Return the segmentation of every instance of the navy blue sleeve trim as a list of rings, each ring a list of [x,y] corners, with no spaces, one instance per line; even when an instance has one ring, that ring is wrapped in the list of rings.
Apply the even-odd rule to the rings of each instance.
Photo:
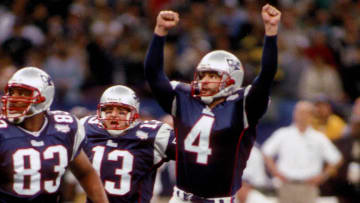
[[[149,83],[151,89],[156,99],[165,112],[171,113],[171,109],[173,100],[175,96],[175,93],[172,87],[168,78],[164,72],[163,67],[164,55],[164,51],[165,37],[161,37],[154,34],[152,41],[147,52],[144,64],[145,72],[145,77]]]
[[[261,72],[254,81],[248,95],[246,99],[246,103],[245,107],[248,117],[250,124],[256,123],[266,111],[269,101],[270,92],[273,80],[277,71],[278,62],[277,59],[278,55],[277,44],[277,36],[266,36],[264,41],[264,45],[261,66]]]

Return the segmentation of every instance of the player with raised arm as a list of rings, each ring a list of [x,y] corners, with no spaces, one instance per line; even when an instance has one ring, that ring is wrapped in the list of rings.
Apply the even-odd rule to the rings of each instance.
[[[163,53],[165,40],[168,30],[176,26],[179,21],[179,15],[172,11],[161,11],[158,15],[153,37],[145,61],[145,74],[154,95],[164,110],[174,116],[174,126],[177,138],[176,155],[176,186],[170,203],[183,202],[219,202],[226,203],[233,202],[235,193],[241,186],[241,176],[256,136],[256,126],[259,120],[266,111],[268,105],[271,85],[277,69],[277,47],[276,42],[281,12],[272,6],[267,4],[262,9],[261,13],[265,28],[265,40],[262,59],[262,68],[260,73],[250,86],[242,87],[244,73],[242,65],[238,58],[227,51],[215,50],[205,55],[197,66],[194,81],[190,84],[169,81],[163,70]]]
[[[172,128],[166,124],[156,120],[144,121],[139,121],[139,103],[138,98],[133,90],[125,86],[118,85],[108,88],[101,96],[97,111],[97,115],[86,117],[81,120],[84,124],[88,142],[85,150],[91,161],[94,167],[100,175],[104,185],[105,190],[111,203],[129,202],[144,203],[149,203],[151,199],[156,175],[156,170],[162,163],[170,158],[175,159],[175,145],[174,141],[175,137]]]
[[[66,169],[69,167],[76,177],[90,198],[95,202],[101,203],[108,202],[101,181],[92,166],[82,149],[85,137],[84,128],[75,117],[66,112],[60,111],[50,111],[49,109],[54,97],[55,89],[53,81],[47,73],[35,67],[26,67],[15,72],[8,82],[5,90],[5,94],[2,98],[2,115],[0,122],[0,202],[8,203],[27,202],[58,202],[60,197],[59,192],[61,181]]]

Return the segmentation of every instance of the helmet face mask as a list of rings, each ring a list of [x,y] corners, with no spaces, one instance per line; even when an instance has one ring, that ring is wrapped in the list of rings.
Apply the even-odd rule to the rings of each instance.
[[[33,67],[26,67],[17,71],[10,79],[5,89],[5,95],[1,98],[2,104],[2,113],[5,118],[10,122],[18,124],[22,122],[26,118],[31,117],[36,114],[46,111],[49,109],[54,97],[55,91],[54,85],[49,75],[43,71],[37,68]]]
[[[122,104],[116,103],[108,103],[104,104],[99,104],[97,114],[98,118],[101,122],[106,130],[124,130],[130,127],[131,123],[138,118],[138,114],[136,113],[136,109],[130,106]]]
[[[127,87],[119,85],[117,85],[109,88],[104,92],[100,99],[97,110],[97,116],[101,126],[107,130],[111,135],[116,136],[120,134],[124,131],[134,126],[139,116],[139,101],[134,91]]]
[[[221,90],[234,83],[233,81],[227,73],[223,72],[218,72],[211,70],[201,70],[203,71],[195,72],[194,79],[191,84],[192,88],[192,95],[195,97],[212,96],[219,92]],[[204,81],[203,77],[211,78],[213,79],[206,79],[206,81]],[[216,77],[212,76],[216,74]]]
[[[192,96],[196,98],[200,98],[204,103],[208,104],[212,103],[215,99],[228,96],[232,94],[239,89],[240,89],[243,81],[244,71],[241,63],[237,57],[230,53],[222,50],[217,50],[211,52],[207,54],[202,58],[195,71],[194,80],[191,84],[192,90]],[[217,73],[221,78],[218,85],[218,89],[215,93],[214,91],[209,94],[203,94],[210,91],[203,91],[204,84],[201,80],[201,75],[207,73]]]

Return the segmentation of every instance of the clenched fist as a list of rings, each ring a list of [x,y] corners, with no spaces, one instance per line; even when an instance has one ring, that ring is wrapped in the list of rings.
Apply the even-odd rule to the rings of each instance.
[[[154,33],[160,36],[165,36],[168,34],[168,30],[177,25],[179,21],[179,15],[177,12],[171,11],[162,11],[158,14],[157,19],[157,20],[155,28]]]
[[[263,21],[265,25],[265,33],[268,37],[269,36],[277,35],[279,24],[281,16],[281,12],[279,10],[272,6],[268,4],[266,4],[262,9],[262,15]]]

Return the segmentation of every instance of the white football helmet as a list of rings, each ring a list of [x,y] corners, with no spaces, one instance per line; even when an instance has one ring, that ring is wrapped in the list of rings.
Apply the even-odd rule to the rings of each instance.
[[[110,134],[115,136],[121,134],[125,130],[131,128],[135,126],[139,117],[139,100],[134,91],[129,88],[125,86],[120,85],[116,85],[109,88],[105,90],[100,99],[97,110],[97,118],[101,121],[102,125]],[[121,120],[118,118],[107,118],[103,109],[108,106],[120,106],[129,109],[129,112],[125,120]],[[116,127],[112,128],[105,126],[103,122],[107,120],[122,121],[128,122],[125,128]]]
[[[226,51],[220,50],[216,50],[207,54],[202,58],[197,67],[194,76],[194,80],[191,84],[192,90],[192,96],[199,98],[205,103],[208,104],[212,103],[216,98],[226,97],[232,94],[237,90],[240,89],[243,81],[244,73],[243,67],[240,61],[237,57],[230,53]],[[200,94],[202,86],[199,76],[200,72],[209,72],[209,71],[218,73],[218,75],[222,77],[219,91],[213,95],[202,95]]]
[[[5,118],[10,122],[15,123],[21,123],[24,119],[32,116],[39,113],[49,110],[51,104],[54,98],[55,90],[54,84],[51,78],[47,73],[40,69],[35,67],[25,67],[14,73],[14,74],[9,80],[5,89],[5,94],[2,98],[2,113]],[[14,96],[10,95],[11,88],[23,88],[32,91],[32,96]],[[27,103],[28,105],[24,107],[15,107],[14,103],[19,102]]]

